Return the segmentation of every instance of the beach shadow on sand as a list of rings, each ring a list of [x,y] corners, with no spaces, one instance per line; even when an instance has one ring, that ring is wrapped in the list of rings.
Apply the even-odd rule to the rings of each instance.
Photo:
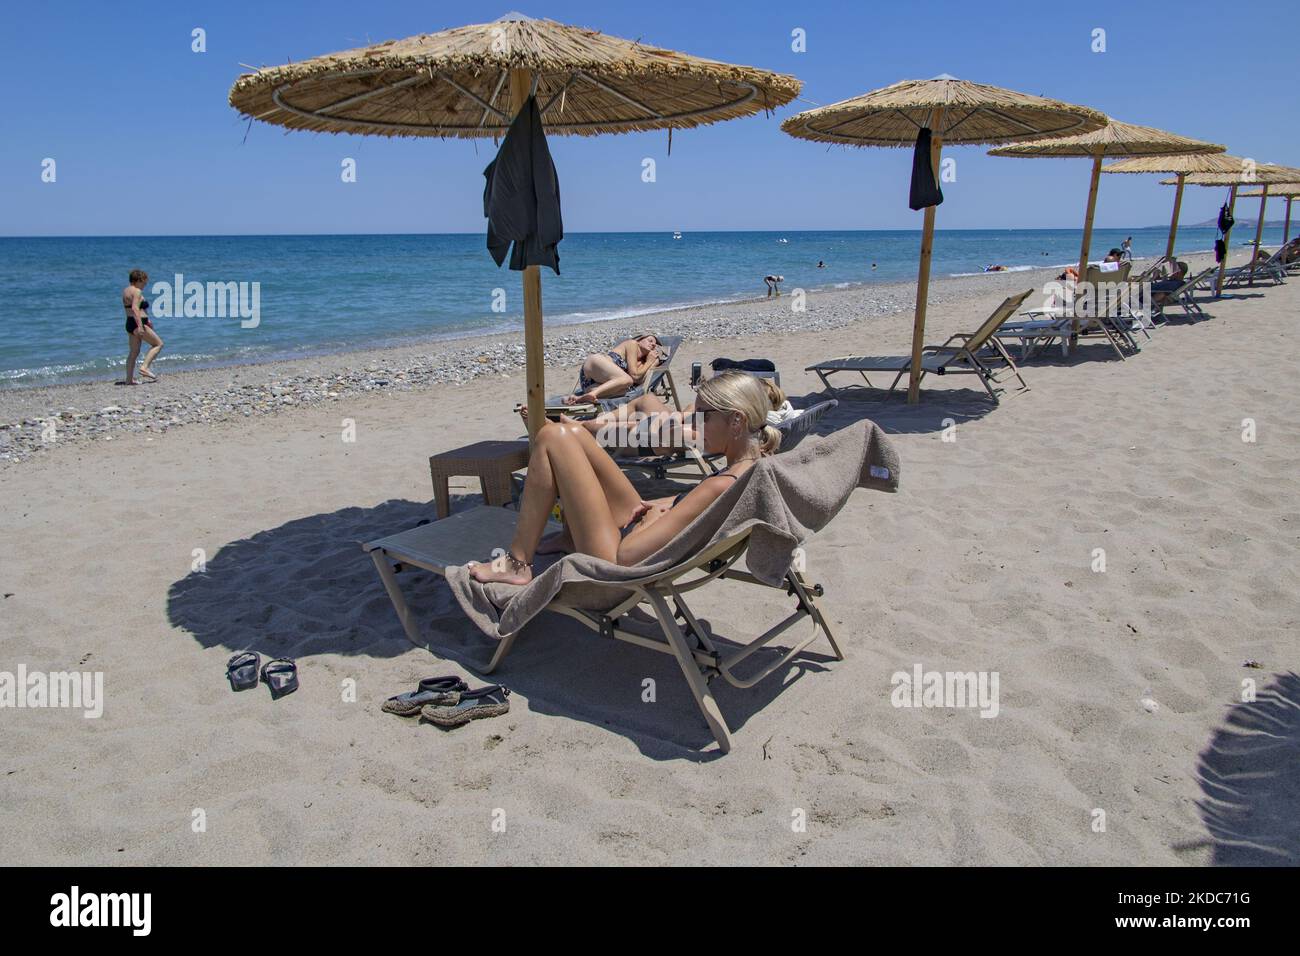
[[[1196,802],[1209,835],[1213,866],[1300,866],[1300,675],[1290,672],[1275,676],[1272,683],[1259,689],[1254,702],[1237,704],[1230,708],[1223,727],[1216,731],[1198,760],[1197,777],[1204,796]]]
[[[907,405],[904,387],[891,394],[882,389],[855,387],[840,388],[837,384],[836,395],[826,391],[812,392],[802,396],[790,395],[789,399],[796,408],[803,409],[834,397],[840,403],[820,420],[813,434],[824,435],[863,420],[872,420],[888,434],[923,434],[943,432],[947,428],[983,418],[997,409],[982,388],[955,388],[948,385],[932,389],[922,389],[921,401],[915,405]],[[1002,402],[1013,401],[1020,397],[1013,389],[1001,396]]]
[[[299,519],[223,546],[204,567],[171,585],[168,595],[168,619],[204,647],[257,651],[265,659],[284,656],[298,660],[305,690],[310,686],[310,657],[329,654],[395,658],[412,649],[369,557],[359,543],[405,530],[435,516],[433,503],[392,499],[372,508],[351,508]],[[650,758],[706,761],[720,757],[709,731],[673,657],[598,636],[574,620],[547,613],[530,623],[497,671],[485,676],[477,669],[487,663],[496,645],[466,619],[442,577],[410,568],[397,577],[432,656],[423,670],[431,675],[447,671],[439,659],[455,661],[478,676],[470,684],[502,683],[527,699],[528,711],[599,725],[629,738]],[[784,670],[744,692],[717,678],[710,685],[734,736],[742,733],[746,723],[800,677],[833,661],[823,640],[810,647]],[[713,605],[741,609],[752,588],[723,581]],[[723,646],[734,632],[719,616],[697,606],[703,627]],[[753,670],[782,653],[775,645],[752,655]],[[481,504],[478,495],[452,496],[453,512]],[[642,700],[647,678],[653,680],[656,700],[651,704]],[[806,621],[786,633],[793,640],[812,624]],[[743,642],[757,635],[757,630],[736,637]],[[385,697],[411,688],[388,688]]]

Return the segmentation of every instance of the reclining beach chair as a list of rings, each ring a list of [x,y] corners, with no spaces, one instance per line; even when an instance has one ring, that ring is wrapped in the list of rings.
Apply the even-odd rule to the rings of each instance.
[[[1030,289],[1007,298],[974,333],[956,333],[941,345],[923,347],[921,380],[927,374],[941,375],[975,373],[995,404],[1000,400],[992,385],[1001,381],[1000,372],[1004,368],[1020,381],[1021,391],[1029,389],[1011,356],[993,335],[1034,290]],[[912,358],[908,356],[854,356],[828,360],[806,367],[805,371],[814,371],[832,396],[838,393],[828,380],[831,374],[847,371],[860,373],[867,387],[872,387],[866,372],[892,372],[897,373],[886,394],[892,393],[902,378],[910,371]],[[987,347],[993,355],[982,354]]]
[[[675,355],[684,340],[682,336],[666,335],[656,337],[667,353],[663,361],[648,373],[642,385],[634,386],[623,395],[597,401],[602,411],[609,411],[647,393],[657,394],[678,409],[682,407],[670,366]],[[548,405],[560,405],[566,396],[558,395],[545,399]]]
[[[1279,249],[1266,259],[1257,259],[1245,265],[1225,270],[1224,288],[1239,286],[1259,280],[1269,280],[1273,285],[1285,283],[1286,272],[1283,249]]]
[[[998,339],[1016,339],[1021,343],[1022,361],[1033,349],[1041,349],[1055,340],[1060,340],[1063,358],[1067,356],[1079,338],[1093,335],[1104,336],[1121,360],[1125,359],[1124,346],[1135,352],[1140,350],[1134,335],[1139,329],[1146,335],[1145,323],[1126,306],[1125,301],[1129,287],[1128,281],[1129,263],[1123,263],[1118,270],[1103,273],[1098,267],[1090,265],[1085,273],[1085,283],[1098,292],[1090,300],[1094,314],[1080,316],[1079,311],[1086,300],[1081,296],[1076,300],[1070,313],[1064,305],[1024,310],[1024,320],[1005,323],[995,334]]]
[[[1218,271],[1216,266],[1211,266],[1194,276],[1186,277],[1182,285],[1167,294],[1164,304],[1152,303],[1153,314],[1160,315],[1163,321],[1168,321],[1164,313],[1171,303],[1181,307],[1188,319],[1195,321],[1207,318],[1206,314],[1194,297],[1195,289]]]
[[[614,457],[618,465],[625,470],[635,471],[662,480],[672,474],[676,477],[694,476],[702,478],[718,473],[715,463],[723,457],[719,455],[708,456],[691,449],[684,449],[667,455],[658,456]],[[838,400],[832,399],[817,403],[774,426],[781,433],[782,439],[778,453],[784,453],[793,449],[809,434],[813,431],[822,417],[838,405]],[[686,469],[686,475],[677,474],[679,469]]]
[[[1155,281],[1168,274],[1170,264],[1175,260],[1167,256],[1162,255],[1151,263],[1140,273],[1136,277],[1132,277],[1131,281],[1138,282]]]
[[[431,649],[405,600],[395,572],[410,566],[444,575],[464,613],[496,644],[483,672],[494,671],[510,651],[525,625],[544,610],[570,616],[601,635],[674,656],[722,753],[731,750],[731,733],[708,685],[719,676],[736,688],[749,688],[782,668],[824,634],[836,659],[844,658],[816,601],[825,590],[804,577],[796,550],[834,518],[857,487],[896,492],[899,478],[899,461],[886,435],[872,422],[864,421],[804,443],[796,452],[762,458],[670,543],[638,566],[623,566],[581,554],[566,555],[540,573],[526,586],[476,583],[463,564],[488,557],[492,548],[508,544],[518,515],[506,509],[482,507],[363,544],[374,563],[411,643]],[[785,591],[795,602],[794,611],[743,647],[719,644],[693,614],[683,595],[723,579]],[[775,659],[742,676],[737,668],[795,624],[810,617],[814,628]],[[744,621],[753,616],[748,602],[736,617]],[[735,567],[744,556],[746,571]]]

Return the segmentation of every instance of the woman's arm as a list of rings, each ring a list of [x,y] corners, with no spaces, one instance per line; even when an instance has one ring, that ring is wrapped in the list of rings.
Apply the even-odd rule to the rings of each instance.
[[[633,565],[639,563],[665,546],[679,534],[733,483],[730,479],[715,476],[702,481],[678,503],[656,515],[652,512],[644,517],[635,529],[626,536],[619,545],[617,556],[618,562],[623,565]]]
[[[142,292],[138,289],[133,289],[133,295],[131,296],[130,309],[137,324],[136,328],[137,334],[142,330],[144,323],[144,318],[139,308],[139,304],[142,299]]]
[[[648,372],[660,363],[660,354],[657,348],[643,361],[639,359],[640,347],[636,340],[630,340],[624,344],[624,355],[628,362],[628,368],[629,374],[637,384],[641,384]]]
[[[638,384],[645,371],[645,367],[639,357],[639,347],[636,340],[627,340],[620,344],[619,348],[627,364],[627,370],[630,377]]]

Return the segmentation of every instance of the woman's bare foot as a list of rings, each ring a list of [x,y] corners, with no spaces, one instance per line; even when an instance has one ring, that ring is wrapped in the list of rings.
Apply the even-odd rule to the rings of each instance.
[[[146,379],[152,381],[156,381],[157,376],[147,369],[141,368],[136,371],[137,373]]]
[[[491,583],[495,582],[522,585],[529,583],[532,579],[532,569],[530,565],[517,559],[513,555],[506,553],[493,558],[490,563],[469,562],[466,566],[473,578],[481,583]]]
[[[541,539],[536,550],[537,554],[572,553],[575,546],[567,527],[563,530],[546,536]]]

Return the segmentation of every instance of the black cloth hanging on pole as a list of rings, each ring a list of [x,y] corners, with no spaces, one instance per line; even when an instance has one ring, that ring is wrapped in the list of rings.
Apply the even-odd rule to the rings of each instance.
[[[1228,204],[1224,203],[1221,207],[1218,219],[1218,228],[1219,232],[1225,234],[1229,232],[1235,224],[1235,220],[1231,212]]]
[[[913,211],[943,203],[943,194],[937,182],[932,165],[931,149],[932,131],[927,127],[919,130],[914,150],[909,206]]]
[[[548,147],[535,97],[530,96],[511,124],[496,157],[485,169],[484,214],[488,219],[487,248],[499,267],[503,264],[511,242],[510,269],[520,271],[531,265],[548,266],[559,275],[557,246],[563,235],[558,177]]]
[[[1221,263],[1227,254],[1227,247],[1228,234],[1236,222],[1226,202],[1221,207],[1217,223],[1221,238],[1216,239],[1214,246],[1216,263]]]

